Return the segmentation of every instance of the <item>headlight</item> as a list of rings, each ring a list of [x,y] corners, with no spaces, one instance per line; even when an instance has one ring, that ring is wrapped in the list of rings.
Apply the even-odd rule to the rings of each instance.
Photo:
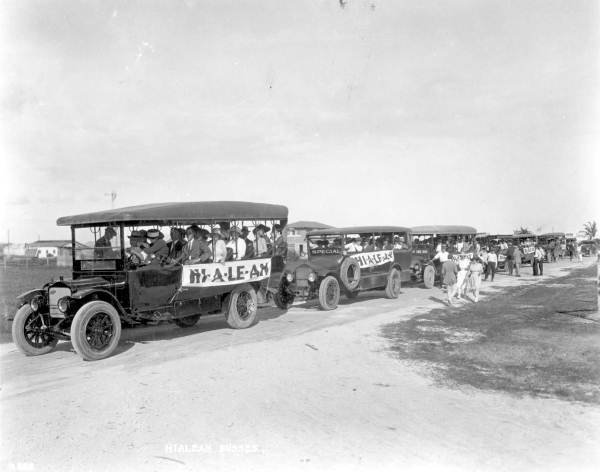
[[[66,313],[68,311],[69,305],[69,299],[66,297],[62,297],[57,303],[58,310],[62,312],[62,313]]]
[[[287,273],[286,275],[286,279],[288,283],[291,283],[292,282],[294,278],[292,273]]]
[[[41,301],[39,297],[34,297],[36,298],[31,299],[30,304],[31,309],[34,311],[38,311],[40,307]]]
[[[310,272],[308,275],[307,280],[312,283],[313,282],[316,280],[316,274],[314,272]]]

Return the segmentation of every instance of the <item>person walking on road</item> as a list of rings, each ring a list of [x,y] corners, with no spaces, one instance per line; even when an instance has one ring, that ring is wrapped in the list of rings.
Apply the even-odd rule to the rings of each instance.
[[[468,272],[470,264],[470,260],[466,257],[461,257],[458,261],[457,286],[457,298],[462,301],[462,295],[465,294],[466,296],[467,288],[467,280]]]
[[[534,253],[532,265],[533,271],[533,276],[543,275],[543,262],[544,254],[542,248],[537,244]]]
[[[468,279],[468,288],[473,294],[474,303],[478,302],[483,270],[483,266],[480,259],[476,256],[470,263],[468,271],[469,272]]]
[[[512,241],[508,247],[506,255],[506,264],[508,275],[511,276],[513,275],[514,259],[513,261],[514,246]]]
[[[447,287],[447,302],[449,306],[454,306],[453,298],[456,293],[457,287],[457,279],[458,269],[456,263],[451,259],[447,259],[442,265],[441,271],[442,277],[442,281]]]
[[[515,275],[516,277],[520,277],[520,271],[522,254],[519,245],[515,245],[514,247],[513,254],[513,260]]]
[[[493,282],[496,271],[498,259],[497,253],[492,250],[487,254],[487,261],[485,277],[486,282],[491,274],[491,282]]]
[[[582,246],[579,244],[575,246],[576,253],[577,255],[577,259],[579,263],[583,263]]]

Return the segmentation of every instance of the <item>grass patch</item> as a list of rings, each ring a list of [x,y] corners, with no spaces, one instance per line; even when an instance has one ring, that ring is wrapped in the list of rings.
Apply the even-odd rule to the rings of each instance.
[[[42,265],[28,267],[22,266],[7,266],[6,269],[0,266],[0,342],[9,342],[12,340],[11,335],[11,324],[6,318],[9,314],[13,314],[16,310],[16,297],[20,294],[29,290],[42,287],[47,282],[53,278],[58,281],[59,276],[71,277],[71,267],[44,266]]]
[[[513,394],[555,398],[600,404],[600,323],[585,317],[598,311],[598,303],[595,266],[574,270],[568,275],[526,287],[510,288],[477,304],[471,304],[455,309],[438,309],[407,321],[387,325],[382,328],[383,335],[389,339],[391,351],[402,359],[414,361],[428,367],[427,372],[437,383],[452,386],[468,385],[479,389],[503,391]]]

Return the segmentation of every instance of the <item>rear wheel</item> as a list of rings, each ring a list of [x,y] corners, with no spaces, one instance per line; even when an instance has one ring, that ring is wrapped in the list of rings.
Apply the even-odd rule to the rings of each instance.
[[[319,304],[322,310],[332,310],[336,308],[338,304],[340,296],[340,289],[339,284],[336,278],[332,276],[326,276],[321,282],[319,288]]]
[[[121,333],[121,320],[115,308],[107,302],[101,301],[92,301],[82,306],[77,312],[73,320],[71,327],[71,341],[76,352],[85,360],[99,360],[110,356],[116,348],[120,339]]]
[[[194,314],[181,318],[173,319],[174,323],[181,328],[190,328],[196,325],[196,324],[200,318],[201,314]]]
[[[400,295],[401,287],[401,274],[399,270],[393,267],[388,275],[387,284],[385,290],[386,297],[392,299],[396,298]]]
[[[41,355],[51,352],[55,347],[59,340],[49,332],[50,324],[49,326],[50,319],[49,315],[36,312],[27,304],[21,307],[17,312],[12,323],[12,337],[15,344],[20,351],[29,356]]]
[[[423,281],[426,288],[433,288],[435,281],[435,269],[433,266],[429,265],[424,268],[423,275]]]
[[[243,329],[249,327],[255,322],[257,314],[257,296],[253,287],[247,284],[235,288],[225,299],[225,317],[228,324],[231,328],[238,329]]]

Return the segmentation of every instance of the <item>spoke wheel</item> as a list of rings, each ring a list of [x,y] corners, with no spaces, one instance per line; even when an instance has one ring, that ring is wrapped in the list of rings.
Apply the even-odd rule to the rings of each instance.
[[[256,292],[251,285],[244,284],[234,289],[226,298],[224,302],[224,313],[228,324],[231,328],[242,329],[249,327],[255,322],[258,310],[257,303],[257,297]]]
[[[332,310],[336,308],[339,302],[340,294],[340,287],[338,282],[336,278],[332,276],[326,276],[321,282],[319,289],[319,304],[322,310]]]
[[[76,352],[85,360],[97,360],[105,358],[111,355],[117,347],[121,334],[121,323],[120,318],[115,308],[107,302],[101,301],[92,301],[82,306],[77,312],[73,320],[71,327],[71,341]]]
[[[52,351],[59,340],[52,334],[50,327],[50,318],[48,314],[42,314],[33,310],[29,305],[23,305],[17,312],[12,324],[12,334],[13,340],[20,351],[29,356],[45,354]]]
[[[387,298],[396,298],[400,295],[401,287],[401,274],[399,270],[395,268],[393,268],[388,275],[387,285],[385,291]]]

